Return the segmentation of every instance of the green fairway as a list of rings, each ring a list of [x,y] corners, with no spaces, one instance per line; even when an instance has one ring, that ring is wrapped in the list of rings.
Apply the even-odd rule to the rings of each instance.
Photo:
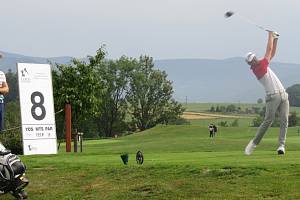
[[[120,138],[84,142],[84,153],[64,153],[66,146],[62,145],[59,155],[45,156],[22,156],[22,160],[27,164],[27,175],[31,181],[27,189],[30,199],[37,200],[60,199],[72,200],[87,199],[215,199],[300,199],[300,192],[299,188],[300,180],[300,137],[297,132],[297,128],[290,128],[287,140],[287,154],[279,157],[276,152],[278,128],[271,128],[253,154],[249,157],[243,154],[244,148],[255,133],[256,128],[244,127],[221,128],[219,134],[214,138],[209,138],[206,126],[187,125],[183,126],[159,126],[147,131]],[[145,160],[144,165],[136,165],[135,160],[135,153],[139,150],[143,151]],[[119,155],[125,152],[129,153],[129,162],[127,166],[123,165]],[[7,195],[3,195],[0,199],[14,199]]]
[[[219,119],[214,119],[196,120],[189,120],[190,124],[193,125],[203,126],[207,127],[210,123],[214,123],[214,124],[218,125],[222,122],[226,121],[228,125],[228,126],[232,126],[230,125],[237,119],[225,118],[227,119],[221,118]],[[252,126],[252,124],[253,118],[242,118],[238,119],[238,126],[244,127],[248,127]]]

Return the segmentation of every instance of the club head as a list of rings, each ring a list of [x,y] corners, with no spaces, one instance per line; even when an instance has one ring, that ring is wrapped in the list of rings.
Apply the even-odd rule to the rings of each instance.
[[[231,17],[234,13],[235,12],[229,11],[225,13],[224,16],[226,18],[227,18]]]

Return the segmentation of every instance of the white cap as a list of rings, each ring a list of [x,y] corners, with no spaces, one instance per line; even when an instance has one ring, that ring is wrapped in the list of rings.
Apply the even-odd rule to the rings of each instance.
[[[247,63],[250,63],[256,55],[254,53],[250,52],[246,54],[246,58],[245,59]]]

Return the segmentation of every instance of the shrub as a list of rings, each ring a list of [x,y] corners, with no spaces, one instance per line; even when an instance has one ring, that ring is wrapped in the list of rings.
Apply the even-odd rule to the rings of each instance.
[[[2,143],[7,149],[11,150],[12,153],[17,154],[23,154],[23,147],[22,138],[21,134],[19,130],[15,130],[13,131],[9,131],[4,133],[0,135],[0,139]]]
[[[228,125],[227,121],[222,121],[218,123],[219,125],[220,126],[224,127],[228,127]]]
[[[255,127],[259,127],[263,121],[263,117],[262,116],[258,116],[254,118],[252,122],[252,125]]]
[[[236,119],[231,123],[231,127],[238,127],[239,125],[238,119]]]
[[[297,117],[297,113],[296,112],[292,112],[289,116],[289,127],[293,127],[298,125],[299,123],[299,117]]]

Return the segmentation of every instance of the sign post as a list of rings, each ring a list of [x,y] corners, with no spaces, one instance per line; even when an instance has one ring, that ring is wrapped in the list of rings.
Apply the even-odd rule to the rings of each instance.
[[[23,145],[23,149],[24,155],[45,154],[57,154],[57,142],[54,107],[52,83],[51,68],[49,64],[38,64],[18,63],[17,66],[19,89],[21,116],[22,125]]]

